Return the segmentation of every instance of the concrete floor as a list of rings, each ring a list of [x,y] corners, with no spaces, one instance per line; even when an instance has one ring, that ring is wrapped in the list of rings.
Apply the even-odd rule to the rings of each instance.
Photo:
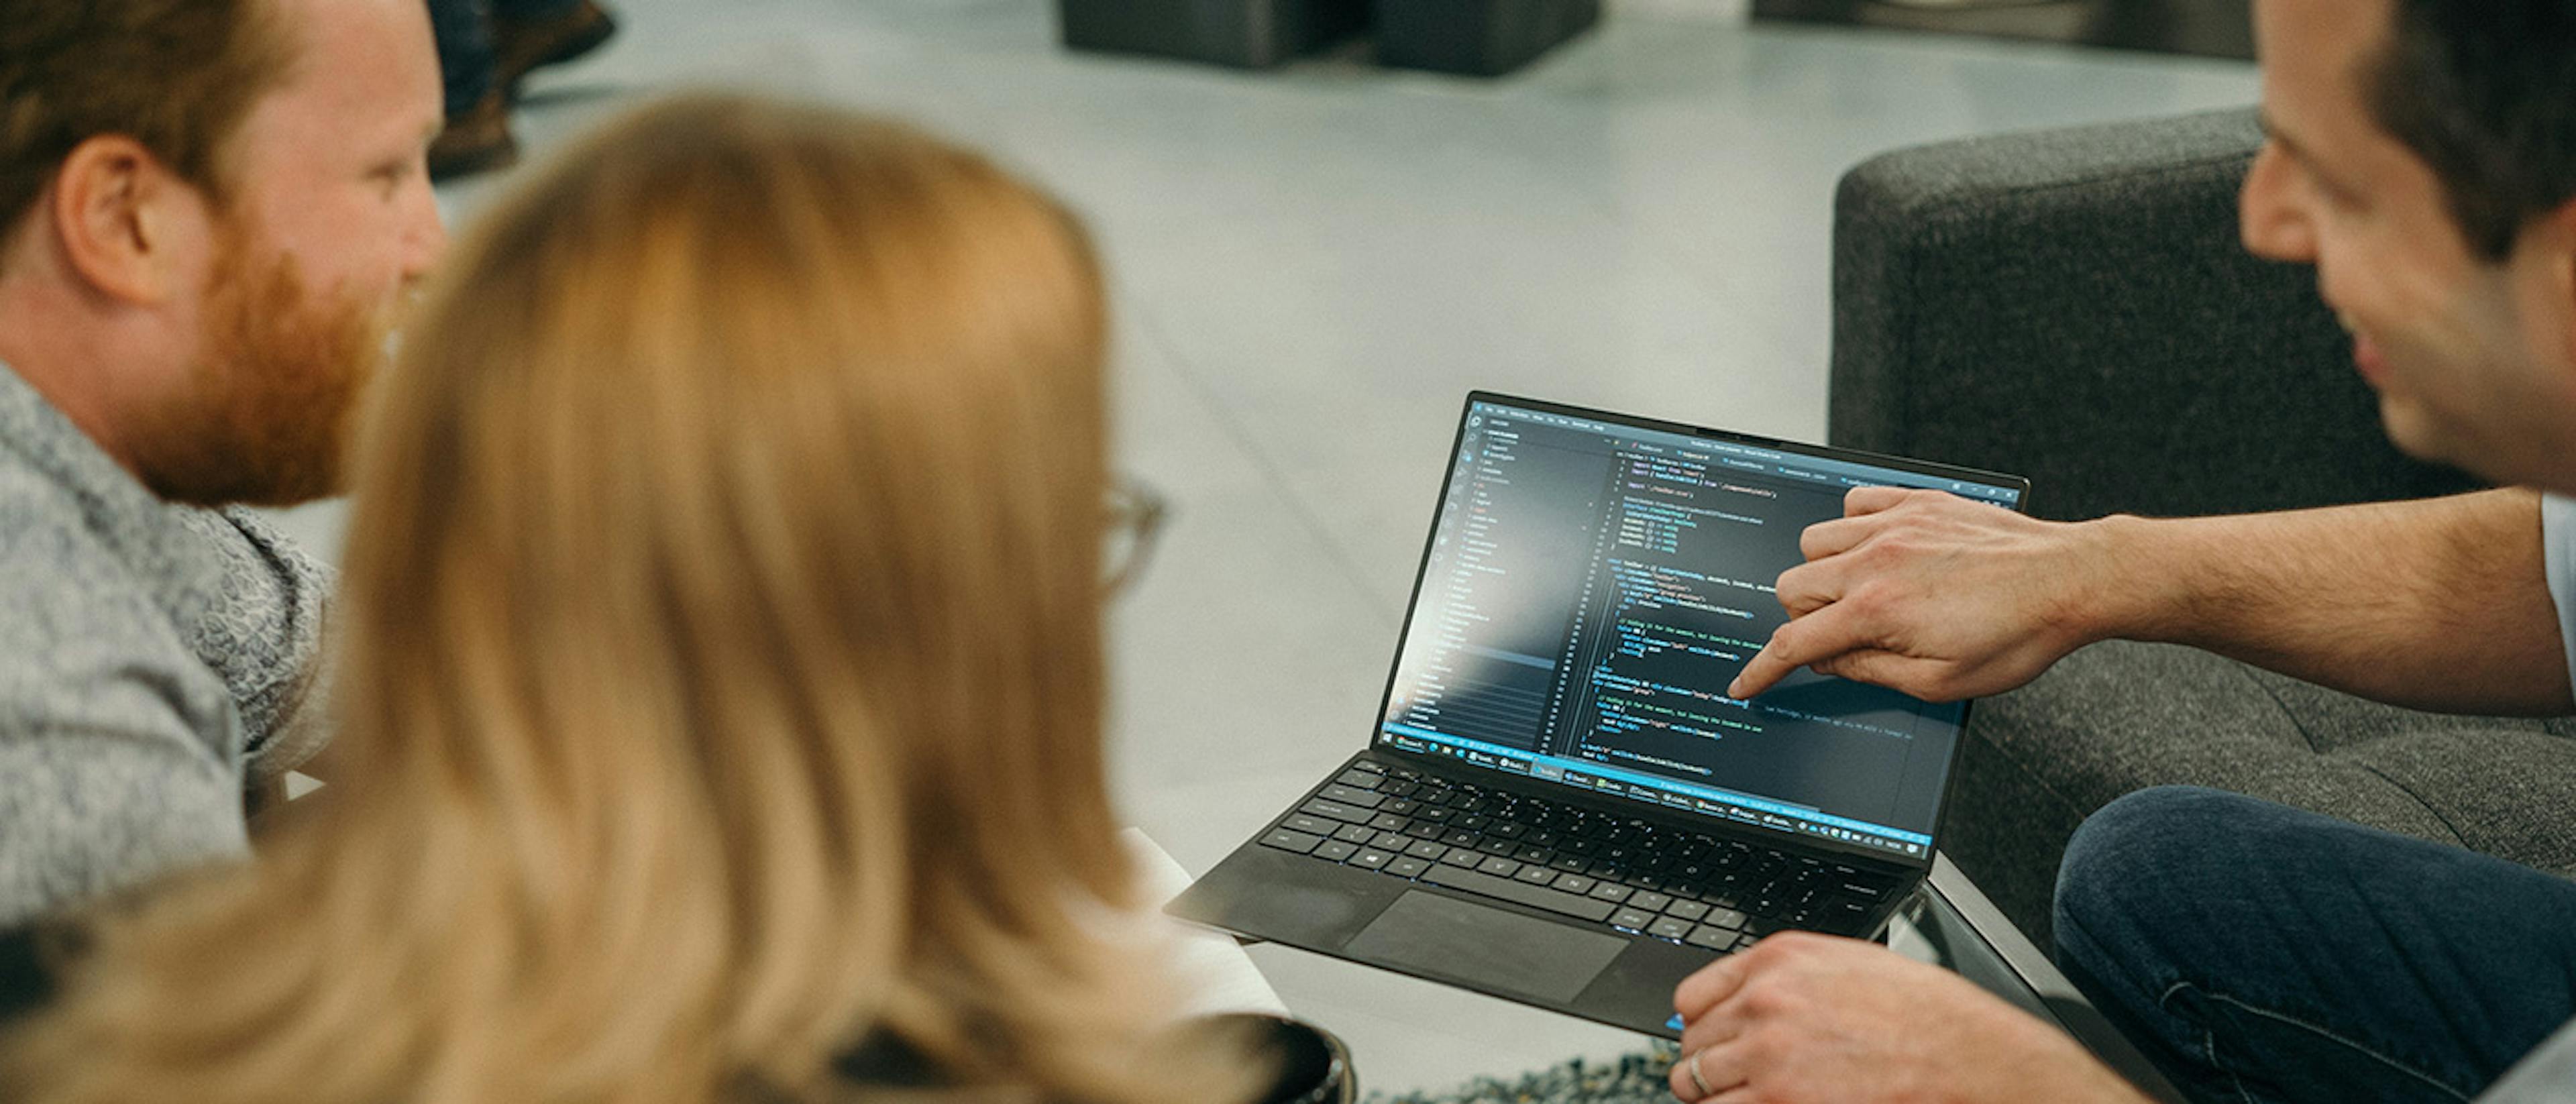
[[[2257,97],[2254,70],[2236,63],[1846,29],[1745,24],[1740,3],[1633,0],[1587,38],[1497,83],[1378,71],[1346,58],[1253,74],[1061,52],[1046,0],[621,0],[628,31],[596,57],[534,78],[521,136],[539,154],[602,114],[655,91],[704,82],[757,87],[893,113],[986,148],[1065,197],[1091,220],[1112,271],[1120,320],[1117,381],[1123,466],[1170,495],[1176,511],[1147,577],[1115,612],[1117,781],[1127,814],[1191,870],[1205,869],[1364,739],[1381,691],[1461,396],[1476,386],[1793,438],[1821,438],[1826,400],[1830,203],[1839,172],[1876,151],[1959,136],[2243,105]],[[1292,1007],[1348,1038],[1371,1088],[1420,1088],[1640,1047],[1640,1037],[1292,951],[1259,947],[1254,957]],[[337,506],[296,510],[288,522],[326,552],[338,546]],[[447,189],[442,202],[461,220],[505,177]]]

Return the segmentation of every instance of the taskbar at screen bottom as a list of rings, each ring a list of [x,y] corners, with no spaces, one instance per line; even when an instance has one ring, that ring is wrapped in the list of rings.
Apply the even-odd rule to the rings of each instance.
[[[1382,739],[1390,746],[1406,752],[1452,758],[1471,765],[1520,775],[1674,810],[1719,817],[1767,829],[1809,835],[1918,858],[1929,853],[1930,837],[1816,812],[1807,812],[1759,799],[1732,800],[1696,787],[1610,766],[1525,752],[1390,722],[1382,727]]]

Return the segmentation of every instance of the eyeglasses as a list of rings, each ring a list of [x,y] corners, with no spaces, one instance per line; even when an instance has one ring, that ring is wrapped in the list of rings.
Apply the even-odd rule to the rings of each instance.
[[[1160,494],[1139,480],[1130,477],[1119,480],[1108,492],[1105,504],[1106,533],[1102,559],[1104,594],[1114,596],[1133,583],[1141,573],[1151,553],[1167,513],[1167,502]]]

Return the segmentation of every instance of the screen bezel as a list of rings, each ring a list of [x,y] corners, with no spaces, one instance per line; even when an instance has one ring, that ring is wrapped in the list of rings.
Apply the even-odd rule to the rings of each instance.
[[[1791,842],[1900,868],[1929,869],[1942,841],[1974,701],[1962,701],[1958,733],[1947,758],[1930,841],[1920,857],[1826,837],[1761,828],[1723,817],[1620,798],[1615,800],[1583,788],[1473,764],[1458,758],[1423,756],[1388,743],[1384,728],[1427,573],[1441,515],[1459,472],[1457,461],[1474,407],[1482,403],[1795,454],[2015,490],[2019,494],[2010,509],[2027,514],[2031,490],[2027,478],[1960,466],[1792,441],[1478,390],[1469,392],[1461,407],[1400,630],[1384,688],[1370,722],[1369,751],[1473,771],[1478,776],[1527,783],[1532,792],[1554,799],[1582,797],[1605,809],[1631,807],[1638,816],[1711,827],[1744,838]]]

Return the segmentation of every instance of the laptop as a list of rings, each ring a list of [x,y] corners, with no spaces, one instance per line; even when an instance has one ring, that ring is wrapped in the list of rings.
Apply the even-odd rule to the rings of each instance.
[[[1750,702],[1727,697],[1728,684],[1785,617],[1772,584],[1797,563],[1806,526],[1843,515],[1844,494],[1859,486],[1921,486],[2020,511],[2029,483],[2016,477],[1478,392],[1468,395],[1383,700],[1364,746],[1173,901],[1167,911],[1188,921],[1672,1039],[1681,1033],[1671,1005],[1675,985],[1708,962],[1783,928],[1874,938],[1929,872],[1968,705],[1929,704],[1896,691],[1800,671]]]

